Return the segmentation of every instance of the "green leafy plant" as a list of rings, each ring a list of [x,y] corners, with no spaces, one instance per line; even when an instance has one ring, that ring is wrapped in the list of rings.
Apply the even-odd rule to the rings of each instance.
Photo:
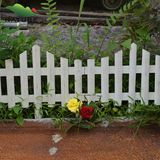
[[[25,36],[23,32],[22,31],[19,35],[15,35],[17,30],[19,29],[12,29],[3,27],[3,23],[0,23],[0,56],[0,62],[1,66],[4,66],[4,60],[9,59],[13,59],[18,65],[19,55],[26,50],[27,51],[31,51],[32,46],[35,40],[35,37],[33,36],[28,36],[30,37]]]
[[[11,109],[11,114],[10,112],[11,117],[9,117],[15,119],[17,124],[21,126],[24,124],[24,120],[22,112],[22,108],[21,105],[18,104],[16,105]]]
[[[128,109],[128,108],[123,106],[123,107],[118,106],[117,102],[112,100],[107,101],[109,102],[102,103],[101,100],[94,102],[92,101],[90,102],[85,98],[87,100],[81,101],[77,98],[72,98],[63,106],[54,106],[54,107],[51,113],[53,114],[53,121],[55,125],[56,123],[58,127],[67,131],[71,128],[74,127],[80,128],[91,129],[94,127],[96,127],[96,125],[104,121],[111,121],[116,117],[121,117],[127,115]],[[66,127],[65,123],[68,123],[68,126]]]
[[[58,55],[60,51],[56,48],[61,48],[62,44],[60,40],[59,41],[59,37],[61,33],[59,27],[60,27],[58,23],[59,21],[59,19],[56,8],[56,1],[54,0],[46,0],[46,2],[45,3],[41,3],[42,7],[42,9],[44,9],[47,13],[48,19],[47,17],[48,25],[49,26],[50,26],[52,30],[52,33],[49,35],[45,34],[47,33],[42,33],[41,36],[41,38],[43,42],[43,49],[44,51],[48,51],[56,55]]]
[[[9,108],[8,108],[7,104],[1,103],[0,104],[0,121],[2,121],[15,120],[17,124],[18,125],[23,126],[24,122],[24,118],[27,119],[33,119],[34,117],[35,107],[33,105],[28,107],[29,108],[22,108],[22,105],[19,103],[14,106],[15,107]]]
[[[160,107],[159,105],[149,104],[147,105],[143,103],[144,104],[139,103],[135,103],[131,105],[131,111],[130,116],[135,120],[135,124],[134,127],[136,127],[136,131],[135,134],[137,134],[140,127],[142,127],[150,125],[156,124],[160,126]]]
[[[57,13],[56,6],[56,1],[54,0],[46,0],[46,2],[45,3],[41,3],[42,7],[42,9],[43,9],[47,11],[48,19],[47,17],[48,24],[52,26],[56,24],[59,20],[58,15],[60,14]]]
[[[68,35],[64,35],[67,37],[64,37],[63,33],[60,31],[62,30],[59,21],[59,19],[56,8],[56,4],[55,0],[46,0],[46,2],[42,4],[42,8],[47,11],[48,19],[48,24],[51,28],[51,32],[50,34],[44,33],[41,34],[41,39],[43,42],[43,50],[44,52],[49,51],[49,52],[54,54],[55,58],[64,57],[68,58],[69,60],[69,64],[73,65],[74,59],[80,59],[85,60],[89,58],[93,58],[98,57],[101,51],[101,44],[100,46],[94,45],[90,42],[90,28],[91,27],[86,24],[80,24],[80,16],[81,16],[85,0],[80,0],[79,16],[77,25],[75,27],[73,26],[68,27]],[[84,28],[83,34],[79,35],[79,29],[80,27]],[[98,40],[101,41],[101,40],[102,39]]]
[[[22,110],[22,108],[20,104],[16,104],[13,108],[8,108],[7,105],[1,103],[0,108],[0,118],[1,116],[0,120],[4,120],[15,119],[17,124],[21,126],[24,124],[24,120]]]
[[[8,109],[7,105],[6,105],[2,103],[0,103],[0,120],[5,120],[9,119],[9,113],[10,113]]]
[[[155,0],[144,0],[140,1],[136,0],[132,0],[127,3],[120,9],[118,13],[113,13],[113,15],[107,20],[107,24],[109,28],[110,28],[121,21],[122,25],[122,32],[124,33],[123,36],[119,37],[118,44],[120,44],[116,47],[120,48],[122,47],[125,49],[130,49],[131,42],[135,42],[138,46],[139,49],[146,49],[150,51],[155,54],[158,54],[159,50],[160,47],[156,47],[159,46],[159,31],[160,31],[158,26],[160,25],[160,14],[159,10],[160,6],[158,7],[157,7],[159,4],[155,2],[157,1]],[[117,37],[113,37],[113,41],[115,38]],[[115,48],[113,48],[114,52]],[[155,3],[156,4],[156,8],[155,5]]]

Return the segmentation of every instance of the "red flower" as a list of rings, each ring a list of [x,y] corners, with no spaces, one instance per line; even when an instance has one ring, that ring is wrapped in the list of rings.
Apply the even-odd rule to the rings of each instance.
[[[91,106],[82,106],[82,108],[80,110],[80,115],[81,115],[83,119],[90,119],[92,117],[94,110],[95,109]]]
[[[32,12],[37,13],[37,9],[36,8],[32,8]]]

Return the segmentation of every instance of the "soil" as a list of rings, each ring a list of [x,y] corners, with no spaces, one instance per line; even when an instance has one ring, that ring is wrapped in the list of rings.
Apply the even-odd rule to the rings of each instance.
[[[20,127],[17,126],[12,122],[8,123],[0,123],[0,160],[160,160],[160,129],[156,126],[140,129],[138,135],[134,136],[134,130],[128,127],[128,123],[116,123],[111,125],[107,128],[99,128],[99,127],[89,131],[87,130],[79,130],[79,132],[74,129],[68,132],[66,135],[62,134],[63,139],[56,144],[52,142],[52,135],[59,133],[59,131],[53,127],[51,123],[26,122],[24,126]],[[55,147],[59,150],[53,155],[49,155],[49,149]]]

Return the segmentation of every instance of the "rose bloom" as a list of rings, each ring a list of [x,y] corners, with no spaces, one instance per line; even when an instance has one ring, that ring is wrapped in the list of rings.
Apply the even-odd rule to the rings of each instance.
[[[79,108],[82,106],[82,102],[75,98],[73,98],[69,100],[67,104],[67,108],[72,112],[74,113],[79,112]]]
[[[88,119],[92,118],[93,112],[94,112],[94,108],[91,106],[82,106],[82,108],[80,110],[80,115],[81,115],[83,119]]]

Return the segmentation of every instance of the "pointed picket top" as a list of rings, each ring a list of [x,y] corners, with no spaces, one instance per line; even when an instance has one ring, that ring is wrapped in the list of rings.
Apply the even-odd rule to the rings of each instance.
[[[34,48],[39,48],[41,47],[37,44],[35,44],[31,47]]]
[[[24,51],[24,52],[20,54],[20,67],[21,69],[24,65],[27,69],[27,51]]]
[[[131,46],[131,48],[137,48],[137,44],[136,43],[132,43]]]

